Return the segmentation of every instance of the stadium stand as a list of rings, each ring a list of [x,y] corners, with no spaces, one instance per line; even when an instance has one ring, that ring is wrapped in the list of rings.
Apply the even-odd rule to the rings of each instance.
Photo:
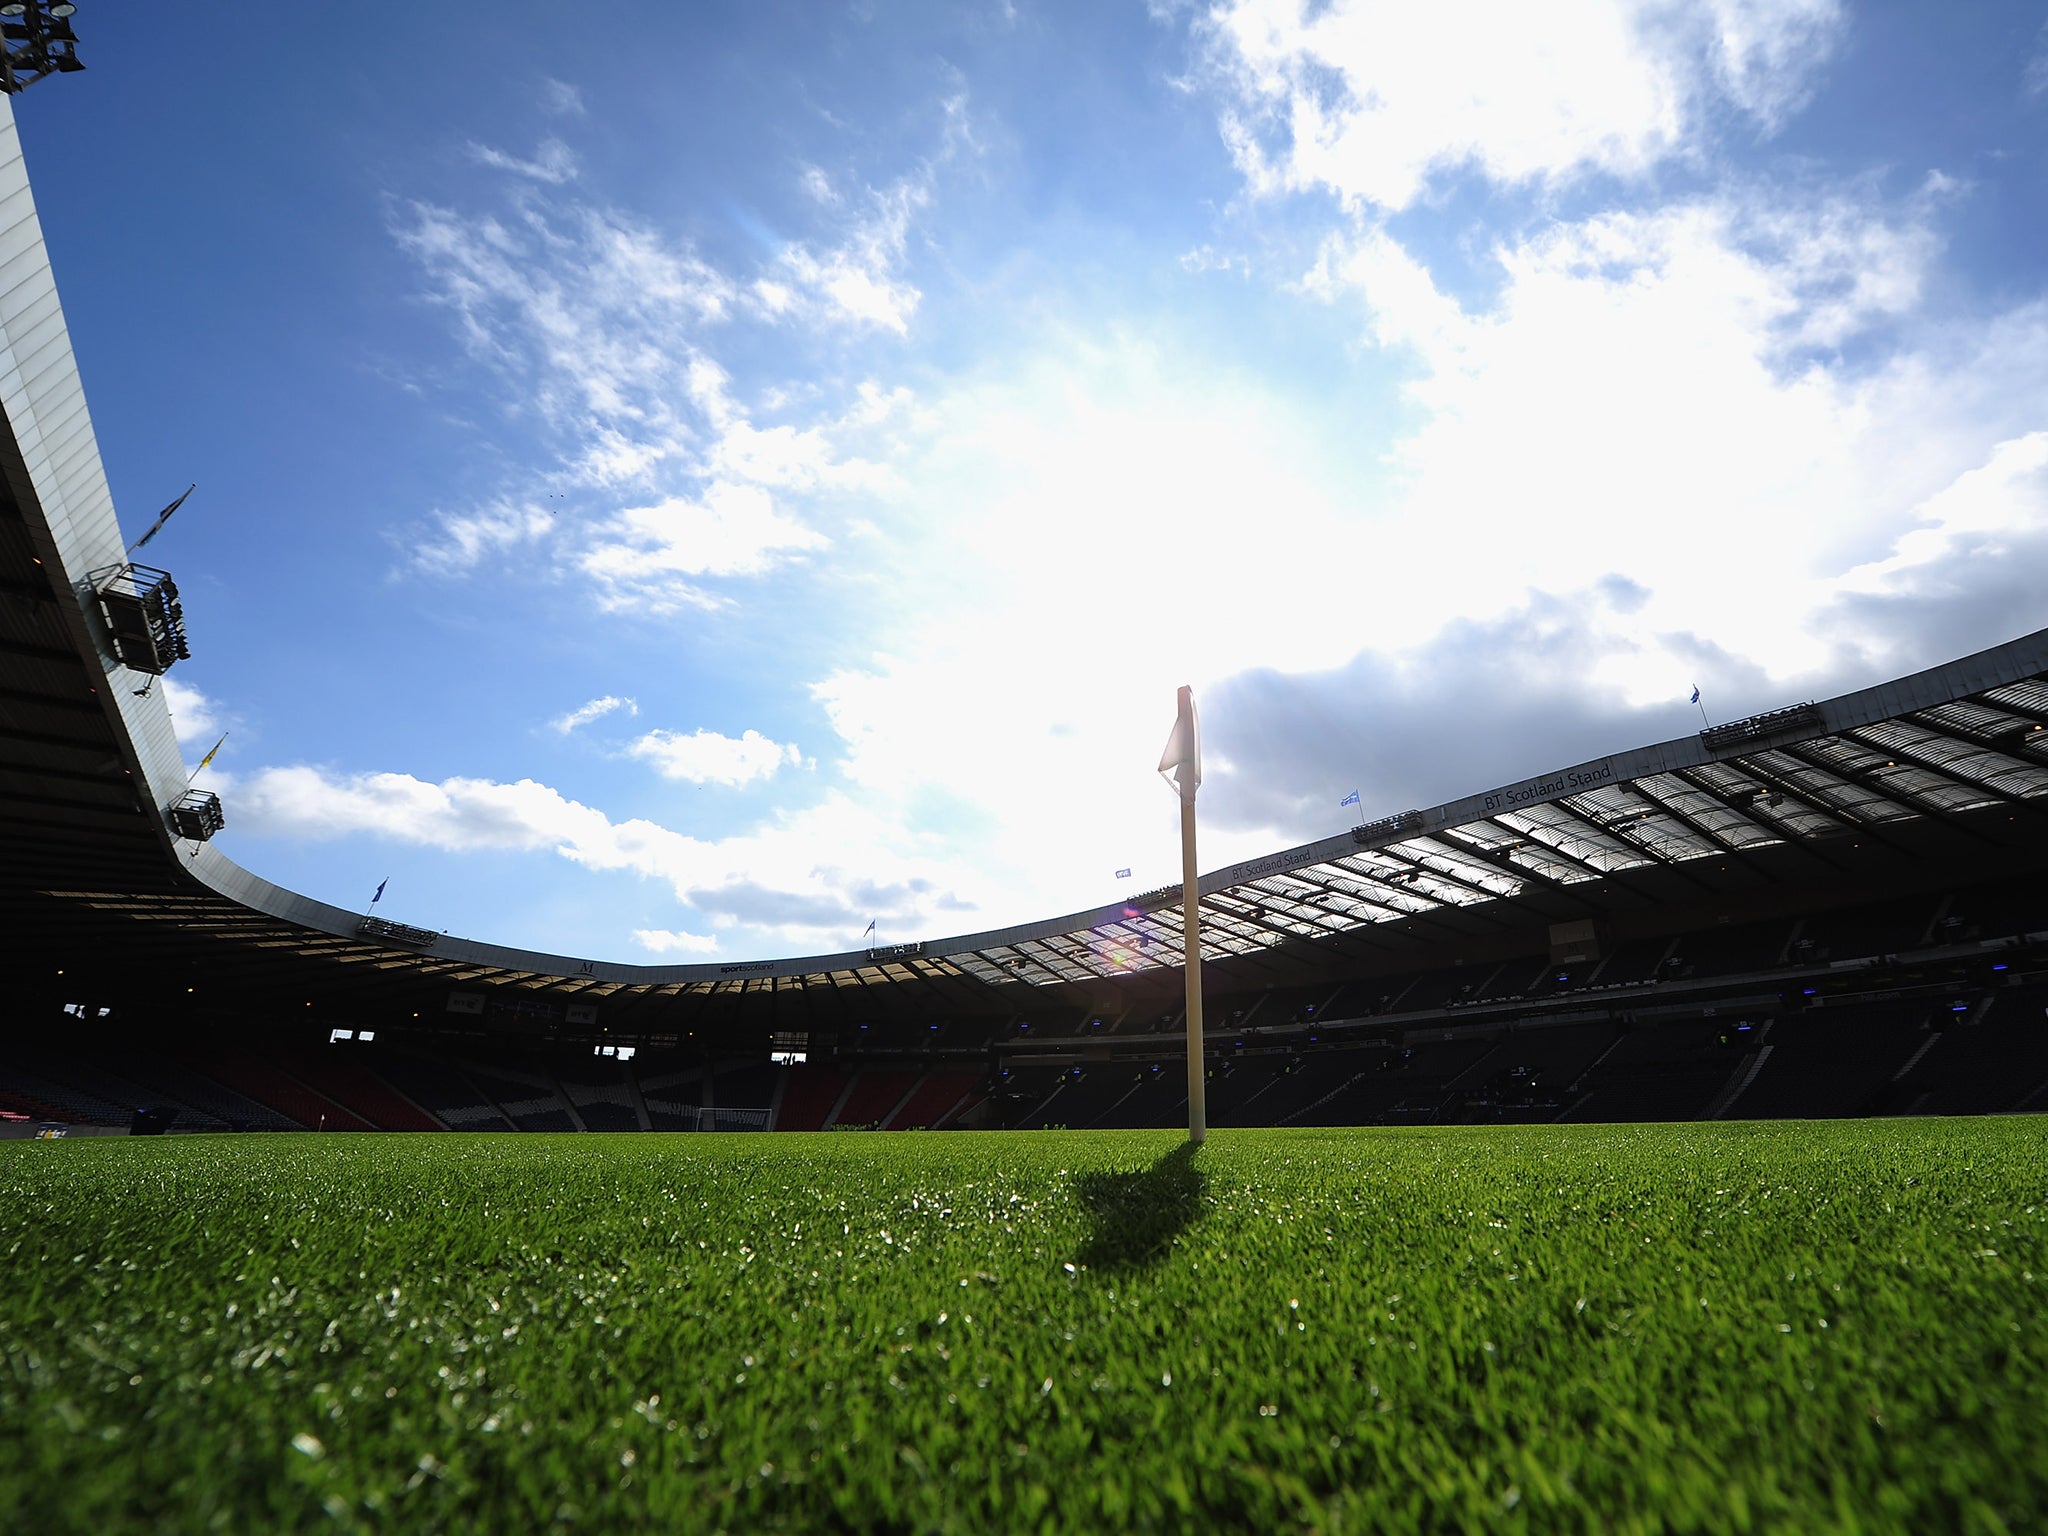
[[[278,1056],[278,1063],[289,1075],[327,1100],[339,1105],[377,1130],[440,1131],[444,1125],[350,1054],[328,1048],[302,1051]]]
[[[923,1075],[920,1071],[870,1071],[859,1074],[826,1127],[849,1127],[862,1126],[880,1128],[889,1120],[915,1089]]]
[[[1682,936],[1668,965],[1678,977],[1709,977],[1760,972],[1777,966],[1792,940],[1793,925],[1781,919],[1720,927]]]
[[[487,1095],[493,1103],[517,1129],[524,1131],[573,1131],[583,1128],[569,1110],[551,1078],[539,1072],[516,1072],[510,1068],[495,1065],[490,1071],[471,1065],[466,1067],[464,1075]]]
[[[926,1073],[883,1128],[892,1130],[931,1129],[959,1108],[972,1091],[980,1074],[976,1071],[940,1070]]]
[[[854,1076],[833,1064],[805,1064],[787,1067],[776,1102],[772,1125],[776,1130],[813,1131],[825,1129],[844,1097],[851,1091]]]
[[[706,1097],[705,1102],[726,1110],[765,1111],[773,1104],[782,1070],[761,1061],[725,1060],[707,1074],[710,1086],[706,1092],[715,1094],[715,1098]]]
[[[161,1097],[202,1111],[230,1129],[294,1130],[303,1128],[298,1121],[193,1069],[185,1063],[147,1048],[131,1046],[120,1054],[122,1070],[131,1080],[156,1090]]]
[[[1833,1009],[1795,1014],[1774,1021],[1761,1043],[1771,1050],[1753,1082],[1723,1111],[1738,1118],[1831,1117],[1863,1113],[1883,1085],[1900,1072],[1927,1035],[1931,1008],[1948,1006],[1941,1000],[1866,1002]]]
[[[1565,1089],[1570,1101],[1557,1118],[1562,1121],[1663,1121],[1704,1118],[1716,1092],[1727,1084],[1741,1062],[1723,1043],[1728,1030],[1716,1020],[1638,1028],[1622,1035]]]
[[[651,1119],[643,1113],[631,1064],[594,1055],[578,1065],[562,1069],[558,1074],[559,1086],[586,1130],[598,1131],[634,1131],[652,1129]]]
[[[1912,1113],[1965,1114],[2018,1110],[2048,1111],[2043,1095],[2048,1088],[2048,981],[1994,992],[1976,1017],[1943,1029],[1926,1058],[1915,1065],[1917,1090],[1903,1108]]]
[[[515,1128],[488,1096],[468,1080],[458,1067],[436,1060],[381,1052],[376,1067],[395,1088],[453,1130],[510,1130]]]
[[[355,1131],[376,1129],[372,1123],[292,1076],[279,1061],[238,1052],[217,1054],[193,1059],[193,1067],[237,1092],[267,1106],[300,1128]]]

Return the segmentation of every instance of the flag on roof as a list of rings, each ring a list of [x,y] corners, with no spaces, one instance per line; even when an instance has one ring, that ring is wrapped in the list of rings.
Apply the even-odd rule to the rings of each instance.
[[[1127,879],[1131,877],[1133,871],[1129,868],[1120,868],[1115,873],[1115,878],[1120,879]]]
[[[1360,804],[1360,795],[1357,790],[1353,790],[1340,801],[1340,807]]]
[[[872,920],[864,931],[863,938],[874,934],[876,930],[876,920]]]
[[[373,906],[380,900],[388,883],[388,876],[381,881],[374,894],[370,905]]]
[[[196,483],[191,486],[160,513],[153,524],[131,548],[131,552],[145,546],[160,530],[196,487]]]
[[[195,778],[197,773],[205,770],[224,744],[226,733],[224,732],[222,736],[203,758],[195,771]]]
[[[1700,702],[1700,691],[1696,683],[1692,689],[1691,696],[1689,702],[1696,705]]]
[[[1190,687],[1182,686],[1177,693],[1177,718],[1157,769],[1164,777],[1169,775],[1182,801],[1192,803],[1201,780],[1199,733],[1198,721]]]

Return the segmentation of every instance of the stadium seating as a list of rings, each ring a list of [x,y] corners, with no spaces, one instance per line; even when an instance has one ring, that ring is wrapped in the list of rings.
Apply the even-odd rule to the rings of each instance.
[[[651,1118],[645,1125],[635,1099],[631,1065],[614,1059],[593,1056],[572,1067],[564,1067],[558,1075],[564,1093],[588,1130],[633,1131],[651,1128]]]
[[[1569,1101],[1558,1118],[1565,1121],[1633,1120],[1666,1121],[1701,1118],[1718,1090],[1727,1085],[1742,1057],[1721,1043],[1728,1029],[1717,1020],[1697,1020],[1635,1029],[1621,1035],[1565,1091]]]
[[[773,1129],[793,1131],[817,1131],[826,1126],[842,1096],[851,1085],[851,1076],[837,1065],[822,1063],[791,1066],[784,1069],[784,1080],[775,1109]]]
[[[1205,1104],[1208,1124],[1218,1127],[1254,1126],[1262,1123],[1258,1107],[1260,1099],[1280,1077],[1288,1058],[1281,1056],[1244,1057],[1229,1064],[1227,1070],[1212,1068],[1205,1084]],[[1179,1062],[1173,1067],[1185,1081],[1185,1073]]]
[[[280,1055],[279,1064],[299,1081],[379,1130],[438,1131],[446,1127],[376,1074],[359,1049],[338,1049],[330,1047]]]
[[[1865,904],[1808,918],[1802,923],[1795,943],[1808,942],[1833,961],[1890,954],[1918,948],[1925,942],[1936,915],[1936,902],[1933,897],[1920,896],[1879,903]]]
[[[1724,1111],[1733,1118],[1826,1117],[1863,1113],[1884,1084],[1905,1066],[1909,1057],[1925,1038],[1931,1005],[1925,1001],[1853,1004],[1776,1019],[1763,1042],[1770,1050],[1755,1079]]]
[[[509,1130],[515,1127],[458,1068],[440,1061],[386,1052],[378,1057],[378,1070],[398,1090],[438,1118],[441,1122],[455,1130]]]
[[[1980,1019],[1952,1025],[1943,1031],[1915,1071],[1920,1088],[1902,1108],[1911,1113],[1959,1114],[2048,1109],[2048,1001],[2048,986],[2040,983],[1992,992]]]
[[[2048,1110],[2048,939],[2048,903],[2034,881],[2017,878],[1902,895],[1798,916],[1709,923],[1687,932],[1622,940],[1599,962],[1548,963],[1542,951],[1421,970],[1219,992],[1208,999],[1207,1113],[1213,1127],[1685,1119]],[[630,1062],[540,1040],[484,1046],[430,1035],[330,1046],[304,1034],[187,1042],[171,1053],[149,1032],[121,1051],[71,1049],[60,1024],[0,1062],[0,1109],[20,1119],[125,1128],[140,1106],[175,1110],[174,1130],[428,1128],[540,1131],[768,1130],[848,1126],[1175,1127],[1187,1118],[1179,1000],[1161,988],[1110,1011],[1019,989],[1028,1009],[1010,1018],[864,1018],[815,1023],[807,1064],[780,1067],[760,1053],[706,1059],[688,1044],[641,1044]]]
[[[957,1108],[972,1090],[979,1074],[972,1071],[942,1071],[926,1074],[884,1128],[898,1130],[931,1128]]]
[[[263,1104],[294,1122],[296,1127],[310,1130],[355,1131],[376,1129],[372,1123],[302,1082],[275,1060],[239,1051],[215,1053],[193,1058],[192,1065],[238,1093]]]
[[[1793,923],[1787,920],[1774,919],[1750,923],[1721,926],[1682,936],[1669,965],[1681,977],[1733,975],[1760,972],[1777,966],[1792,936]]]
[[[538,1073],[522,1072],[516,1074],[509,1068],[495,1067],[489,1071],[466,1065],[465,1074],[471,1082],[484,1091],[520,1131],[572,1131],[579,1128],[550,1078]]]
[[[58,1080],[14,1063],[0,1063],[0,1106],[37,1119],[61,1120],[71,1124],[120,1125],[128,1123],[135,1107],[99,1095],[80,1091]]]
[[[923,1074],[918,1071],[881,1071],[868,1070],[860,1073],[829,1125],[881,1127],[917,1086]]]
[[[1663,959],[1673,946],[1669,939],[1630,940],[1617,946],[1598,965],[1588,979],[1588,985],[1603,988],[1631,985],[1649,980],[1656,976]]]
[[[766,1109],[773,1103],[777,1081],[783,1070],[757,1060],[739,1062],[731,1061],[720,1063],[711,1073],[711,1090],[715,1098],[706,1100],[726,1109]]]

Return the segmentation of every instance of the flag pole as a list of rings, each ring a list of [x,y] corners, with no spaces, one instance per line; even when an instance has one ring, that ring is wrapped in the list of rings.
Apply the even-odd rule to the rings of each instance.
[[[1176,721],[1158,768],[1175,790],[1181,803],[1183,938],[1186,996],[1189,1137],[1191,1144],[1202,1144],[1206,1135],[1205,1068],[1196,842],[1195,800],[1201,777],[1198,721],[1190,687],[1178,688]]]
[[[1184,951],[1187,1034],[1187,1058],[1189,1141],[1198,1145],[1205,1141],[1206,1127],[1204,1026],[1201,969],[1194,791],[1190,788],[1181,802],[1181,818]]]
[[[188,789],[195,783],[198,776],[205,771],[224,744],[228,732],[224,731],[213,747],[202,759],[188,779]]]

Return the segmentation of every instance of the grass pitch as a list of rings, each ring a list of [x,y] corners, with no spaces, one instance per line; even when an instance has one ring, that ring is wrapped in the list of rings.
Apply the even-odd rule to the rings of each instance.
[[[2038,1527],[2048,1509],[2048,1393],[2041,1297],[2048,1286],[2048,1122],[1999,1119],[1651,1127],[1221,1132],[1194,1155],[1172,1134],[197,1137],[0,1144],[0,1529],[26,1532],[150,1530],[1324,1530],[2006,1531]]]

